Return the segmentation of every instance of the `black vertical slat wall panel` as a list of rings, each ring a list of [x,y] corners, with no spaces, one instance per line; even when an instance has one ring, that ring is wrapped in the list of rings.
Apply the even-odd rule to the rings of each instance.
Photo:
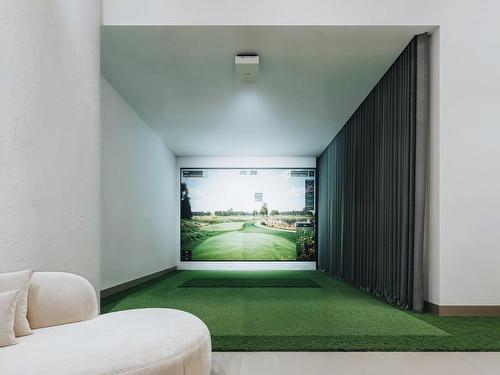
[[[415,36],[319,158],[319,183],[318,228],[319,268],[370,293],[383,297],[403,307],[419,311],[423,309],[423,231],[424,227],[426,138],[428,123],[428,36],[423,34]]]

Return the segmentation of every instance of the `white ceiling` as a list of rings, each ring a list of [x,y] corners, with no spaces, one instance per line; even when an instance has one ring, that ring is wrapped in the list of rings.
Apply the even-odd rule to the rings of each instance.
[[[101,37],[101,73],[136,111],[178,156],[304,156],[319,155],[333,138],[414,35],[431,29],[426,26],[355,27],[251,26],[103,26]],[[255,84],[241,84],[235,75],[234,55],[243,52],[259,53],[260,59],[259,81]]]

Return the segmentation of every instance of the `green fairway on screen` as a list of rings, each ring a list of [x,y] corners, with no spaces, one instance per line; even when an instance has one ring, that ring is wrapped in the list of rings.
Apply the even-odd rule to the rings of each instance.
[[[315,197],[316,169],[253,169],[217,168],[199,169],[181,169],[180,203],[181,207],[181,261],[315,261],[316,254],[315,233],[315,220],[316,206]]]

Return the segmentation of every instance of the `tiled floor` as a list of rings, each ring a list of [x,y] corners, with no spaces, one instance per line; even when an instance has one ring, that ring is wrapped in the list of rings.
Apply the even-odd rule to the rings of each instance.
[[[230,352],[214,352],[212,370],[211,375],[278,375],[282,374],[291,375],[315,375],[346,374],[350,375],[371,374],[393,375],[397,374],[410,375],[418,374],[433,375],[500,375],[500,353],[464,353],[430,352],[403,353],[393,352],[389,353],[379,352]]]

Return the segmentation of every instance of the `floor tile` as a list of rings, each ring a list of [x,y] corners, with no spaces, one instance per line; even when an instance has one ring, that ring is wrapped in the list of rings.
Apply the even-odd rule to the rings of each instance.
[[[320,375],[317,366],[312,357],[311,353],[305,352],[253,352],[251,353],[242,353],[242,359],[240,375]]]
[[[434,352],[413,352],[409,353],[403,352],[399,353],[394,352],[390,353],[381,353],[387,360],[393,364],[406,375],[441,375],[445,374],[462,375],[483,375],[484,373],[479,368],[468,362],[458,353]]]
[[[500,352],[468,352],[466,353],[460,353],[460,356],[465,359],[465,361],[479,369],[483,372],[488,375],[496,375],[500,374]]]
[[[466,353],[452,352],[414,352],[408,353],[388,352],[384,353],[374,352],[323,352],[319,353],[311,352],[253,352],[249,353],[231,352],[214,352],[212,359],[212,370],[211,375],[278,375],[282,374],[291,375],[299,374],[316,375],[335,375],[339,374],[360,375],[368,374],[373,375],[381,374],[386,375],[413,375],[420,374],[431,375],[435,374],[472,375],[500,375],[500,353],[470,352]]]
[[[242,354],[241,352],[212,352],[212,362],[211,375],[239,375],[240,373],[241,362]]]
[[[399,370],[385,359],[381,354],[374,352],[323,352],[319,353],[312,353],[312,356],[319,368],[321,375],[347,374],[352,375],[360,375],[371,374],[376,375],[380,374],[387,375],[399,375],[404,373]]]

